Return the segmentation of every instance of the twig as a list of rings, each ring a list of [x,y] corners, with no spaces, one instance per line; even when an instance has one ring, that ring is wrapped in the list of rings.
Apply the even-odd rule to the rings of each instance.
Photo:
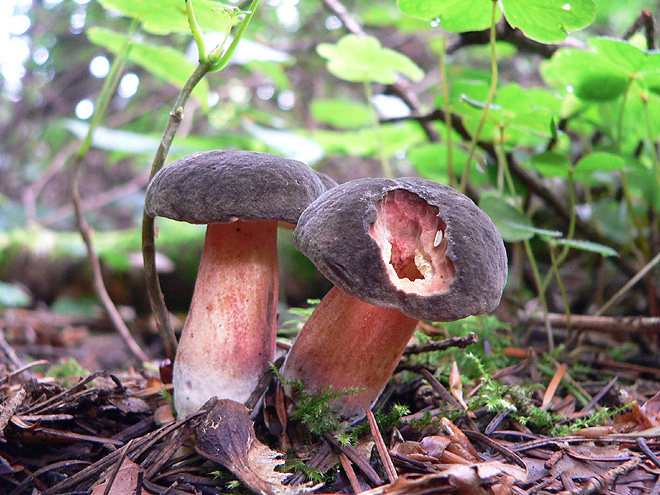
[[[660,262],[660,253],[659,253],[638,272],[615,294],[596,312],[597,316],[601,315],[614,304],[653,268]]]
[[[616,383],[618,381],[618,377],[616,376],[610,380],[607,385],[596,394],[577,414],[583,414],[587,412],[597,404],[600,399],[606,395],[609,391]]]
[[[421,373],[426,380],[433,389],[440,399],[450,404],[454,409],[458,411],[462,411],[463,409],[456,399],[453,396],[442,384],[442,383],[426,369],[421,369]]]
[[[615,482],[618,477],[627,473],[640,464],[642,458],[636,457],[620,465],[609,470],[599,477],[593,477],[586,482],[583,486],[575,490],[560,492],[560,495],[594,495],[598,493],[606,492],[611,485]]]
[[[5,443],[4,431],[9,422],[16,411],[22,404],[26,397],[26,392],[25,387],[21,387],[11,399],[4,405],[0,414],[0,442]]]
[[[392,461],[379,429],[373,413],[369,408],[365,408],[366,415],[374,441],[390,483],[394,483],[398,479],[398,475]]]
[[[167,357],[174,363],[176,353],[177,343],[174,331],[170,321],[160,284],[158,273],[155,264],[155,220],[144,212],[142,224],[142,248],[146,283],[150,303]],[[153,160],[149,176],[149,181],[161,169],[164,164],[178,127],[183,117],[183,108],[193,89],[209,71],[211,66],[209,62],[199,64],[182,89],[169,115],[168,121],[156,153]]]
[[[87,134],[74,158],[72,165],[71,194],[78,229],[86,247],[89,260],[91,266],[94,291],[106,310],[114,326],[135,358],[143,362],[150,360],[134,339],[109,295],[104,284],[99,257],[92,240],[91,230],[84,215],[78,181],[83,160],[91,147],[92,137],[96,128],[102,120],[112,95],[119,82],[126,56],[131,45],[130,38],[138,22],[134,21],[119,55],[114,60],[111,72],[107,78],[100,95],[94,115]]]
[[[134,440],[130,440],[125,446],[121,448],[121,453],[119,458],[116,463],[116,465],[113,469],[109,477],[106,481],[106,486],[104,490],[103,495],[109,495],[117,475],[123,463],[127,456],[127,453],[130,447]]]
[[[174,104],[150,169],[149,180],[163,167],[175,135],[182,120],[184,107],[194,88],[203,78],[207,73],[213,70],[220,70],[229,62],[238,42],[245,31],[253,15],[259,0],[253,0],[250,6],[250,11],[242,22],[234,39],[224,54],[217,54],[220,60],[215,60],[216,56],[214,52],[207,54],[204,47],[203,38],[196,22],[190,1],[186,1],[186,9],[191,31],[198,45],[200,61],[196,69],[185,83]],[[150,304],[165,350],[166,355],[173,363],[176,355],[177,343],[175,334],[171,324],[161,288],[158,274],[155,264],[155,220],[144,212],[142,224],[142,248],[146,283]]]
[[[76,153],[78,146],[75,141],[71,141],[57,152],[50,162],[48,167],[34,182],[24,189],[22,196],[23,205],[25,210],[26,222],[27,226],[35,225],[40,222],[37,216],[36,209],[36,201],[44,187],[52,178],[56,173],[64,167],[74,153]]]
[[[19,369],[24,368],[24,364],[16,352],[10,344],[6,342],[4,336],[4,332],[0,332],[0,349],[11,363],[15,367]]]
[[[575,38],[569,37],[562,42],[557,44],[546,44],[535,41],[528,38],[518,29],[512,28],[506,21],[498,23],[496,37],[497,41],[505,41],[515,46],[521,50],[538,54],[546,58],[550,58],[554,52],[561,48],[567,47],[572,48],[584,48],[585,44]],[[454,42],[447,47],[447,53],[451,54],[462,48],[475,45],[484,45],[490,43],[489,29],[480,31],[461,33],[457,36]]]
[[[619,334],[624,333],[632,334],[641,332],[656,331],[660,330],[660,317],[643,317],[639,316],[625,317],[593,316],[589,315],[571,315],[570,320],[572,330],[594,331]],[[543,324],[544,320],[543,315],[536,313],[524,313],[519,316],[520,322],[528,325]],[[568,320],[565,314],[549,313],[548,318],[553,327],[563,328],[567,328]]]
[[[74,170],[71,187],[72,199],[79,231],[86,246],[89,260],[92,270],[93,285],[95,292],[101,301],[114,326],[135,358],[143,362],[150,359],[142,350],[134,339],[109,295],[104,284],[100,261],[92,240],[91,231],[83,212],[80,195],[78,187],[78,178],[81,162],[81,158],[76,158],[73,167]]]
[[[635,33],[643,28],[646,39],[647,49],[652,50],[656,48],[655,43],[655,20],[650,10],[648,9],[643,9],[634,22],[622,35],[622,39],[629,40]]]
[[[501,454],[505,458],[523,468],[526,469],[526,465],[522,458],[516,453],[505,446],[483,434],[477,431],[466,429],[463,432],[470,440],[480,442]]]
[[[328,10],[340,19],[347,31],[358,36],[368,36],[362,28],[349,13],[343,4],[338,0],[322,0]],[[390,86],[391,91],[403,101],[409,108],[412,114],[420,114],[422,108],[416,94],[408,88],[406,83],[402,77],[397,82]],[[419,122],[428,138],[430,142],[438,142],[440,138],[439,134],[432,122],[420,120]]]
[[[409,346],[404,351],[404,355],[421,354],[419,353],[445,350],[452,347],[463,348],[478,342],[478,337],[474,332],[470,332],[468,335],[449,338],[438,341],[433,341],[418,345]]]
[[[374,486],[379,486],[383,484],[383,481],[380,477],[367,461],[361,457],[357,451],[352,447],[347,445],[345,446],[339,443],[332,432],[327,432],[323,434],[323,438],[337,450],[344,453],[365,475]]]
[[[122,184],[94,196],[81,201],[83,211],[87,211],[100,208],[136,192],[143,188],[148,182],[148,178],[145,173],[144,175],[139,175]],[[35,222],[45,226],[54,224],[73,214],[74,210],[73,205],[66,205],[42,217],[35,217]]]
[[[648,458],[655,464],[657,468],[660,468],[660,458],[656,454],[652,452],[644,438],[639,437],[636,440],[637,445]]]
[[[351,462],[346,455],[342,451],[339,455],[341,464],[348,478],[352,488],[356,495],[362,491],[358,480],[355,472],[352,467]]]

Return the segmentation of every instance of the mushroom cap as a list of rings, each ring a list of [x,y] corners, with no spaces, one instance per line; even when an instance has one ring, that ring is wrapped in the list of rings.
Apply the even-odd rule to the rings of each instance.
[[[346,293],[376,306],[395,308],[413,318],[430,321],[451,321],[492,311],[499,304],[507,275],[507,259],[502,237],[488,216],[465,195],[448,186],[420,178],[383,179],[357,179],[338,186],[320,196],[302,214],[294,233],[294,242],[297,249],[307,256],[328,279]]]
[[[313,170],[304,163],[267,153],[237,150],[216,150],[194,153],[175,161],[155,174],[146,192],[145,209],[148,215],[165,217],[194,224],[205,224],[232,221],[238,219],[249,221],[275,220],[295,224],[303,210],[316,198],[336,183],[330,178]]]

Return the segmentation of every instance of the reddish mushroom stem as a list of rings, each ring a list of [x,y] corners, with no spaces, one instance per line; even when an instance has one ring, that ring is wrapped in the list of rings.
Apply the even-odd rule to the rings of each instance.
[[[175,406],[180,417],[185,417],[196,411],[212,396],[243,402],[247,400],[262,374],[273,359],[275,344],[278,288],[277,221],[246,222],[241,220],[229,223],[215,223],[208,226],[193,297],[174,365],[173,376]]]
[[[354,419],[364,415],[365,408],[370,408],[384,389],[398,363],[403,352],[417,325],[418,321],[395,309],[378,307],[348,295],[334,286],[322,300],[304,326],[288,356],[281,375],[288,381],[302,381],[307,392],[311,393],[330,387],[336,392],[352,388],[365,388],[362,392],[344,397],[331,403],[332,409],[345,418]]]

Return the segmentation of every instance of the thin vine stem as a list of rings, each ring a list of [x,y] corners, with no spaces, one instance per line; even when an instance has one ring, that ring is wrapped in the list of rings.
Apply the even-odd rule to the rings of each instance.
[[[653,133],[653,128],[652,121],[650,113],[648,106],[648,96],[642,97],[642,99],[648,136],[649,145],[651,156],[653,163],[654,176],[656,181],[656,184],[660,184],[660,162]]]
[[[493,0],[492,16],[491,20],[490,33],[491,63],[491,82],[482,114],[475,132],[472,137],[466,162],[461,179],[460,188],[462,192],[466,192],[468,178],[469,174],[470,164],[475,154],[480,135],[486,120],[488,113],[496,92],[498,81],[498,72],[496,48],[496,25],[498,2],[497,0]]]
[[[250,11],[243,20],[230,46],[223,55],[214,49],[210,54],[200,52],[200,63],[184,85],[174,104],[150,169],[150,180],[163,167],[176,133],[183,117],[184,108],[194,89],[207,73],[224,68],[231,58],[257,7],[259,0],[253,0],[250,6]],[[142,226],[142,250],[147,291],[150,304],[167,358],[174,362],[178,343],[170,320],[155,263],[155,220],[143,211]],[[192,10],[191,0],[187,0],[186,5],[191,26],[197,26],[197,36],[203,39]],[[193,32],[194,39],[198,39]]]
[[[121,49],[113,61],[110,71],[104,82],[99,98],[86,135],[74,157],[72,164],[71,193],[73,207],[78,228],[86,248],[92,271],[92,280],[94,291],[108,314],[114,327],[119,333],[135,358],[143,362],[148,361],[149,358],[134,339],[107,291],[103,278],[100,260],[92,238],[92,231],[84,215],[79,187],[79,178],[82,164],[92,145],[94,133],[102,121],[112,97],[119,83],[125,63],[132,45],[131,37],[137,26],[137,20],[134,20],[130,27]]]
[[[617,132],[615,144],[615,148],[617,152],[620,152],[622,138],[623,132],[623,123],[626,105],[628,98],[632,80],[631,79],[628,83],[624,92],[617,120]]]
[[[575,209],[577,201],[575,196],[574,171],[572,168],[569,172],[568,181],[569,207],[569,225],[567,233],[565,237],[567,239],[573,239],[575,233],[576,223],[576,214]],[[565,244],[559,254],[552,263],[557,262],[556,270],[564,262],[570,250],[570,245]],[[552,278],[552,272],[549,272],[543,281],[542,288],[543,292],[546,292]]]
[[[567,295],[564,284],[559,271],[559,267],[560,263],[555,252],[556,246],[554,241],[550,239],[549,246],[549,250],[551,262],[551,273],[555,275],[563,302],[565,310],[566,321],[568,330],[571,331],[571,313]]]
[[[543,312],[548,342],[549,349],[554,351],[554,337],[552,332],[552,328],[549,322],[548,315],[547,303],[543,286],[543,282],[538,265],[536,261],[528,238],[522,241],[526,256],[529,261],[537,291],[537,295]],[[500,137],[500,141],[495,148],[498,166],[501,170],[515,204],[516,209],[523,215],[524,211],[522,203],[516,192],[513,178],[509,169],[507,159],[502,149],[503,143],[502,141],[503,133],[501,128]]]

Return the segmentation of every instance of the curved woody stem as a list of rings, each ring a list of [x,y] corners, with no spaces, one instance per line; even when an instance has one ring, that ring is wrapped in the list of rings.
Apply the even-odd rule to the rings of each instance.
[[[234,51],[253,15],[258,4],[259,0],[253,0],[250,6],[251,10],[243,20],[231,45],[222,56],[213,53],[209,54],[203,53],[204,45],[203,38],[192,9],[191,0],[187,0],[186,5],[189,22],[193,36],[200,49],[200,63],[186,82],[173,106],[157,151],[153,160],[150,172],[150,180],[163,166],[176,133],[183,116],[183,109],[193,90],[208,72],[222,69],[229,61]],[[166,356],[173,362],[176,356],[177,342],[175,334],[170,321],[155,264],[155,219],[150,217],[144,211],[142,223],[142,249],[146,283],[149,300],[165,350]]]

